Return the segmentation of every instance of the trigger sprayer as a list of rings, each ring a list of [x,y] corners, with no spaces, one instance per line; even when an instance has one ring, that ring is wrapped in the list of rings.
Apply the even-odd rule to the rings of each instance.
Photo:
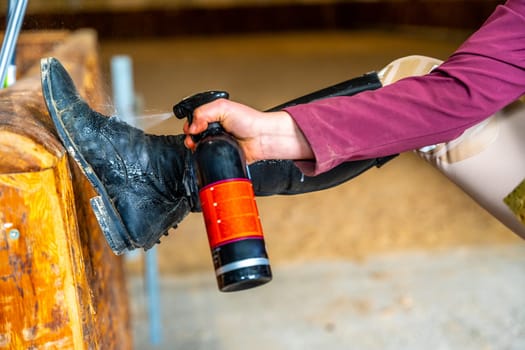
[[[238,291],[258,286],[267,283],[272,279],[272,275],[251,180],[248,177],[243,153],[235,139],[223,129],[219,122],[209,124],[203,133],[191,136],[195,142],[194,161],[197,174],[200,201],[219,289],[224,292]],[[174,115],[180,119],[187,118],[189,124],[192,124],[193,112],[197,107],[221,98],[229,98],[228,93],[221,91],[209,91],[194,95],[184,99],[173,107]]]

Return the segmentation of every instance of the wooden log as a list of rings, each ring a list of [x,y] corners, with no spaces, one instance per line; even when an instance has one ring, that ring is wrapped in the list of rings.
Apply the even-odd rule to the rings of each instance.
[[[129,322],[128,301],[126,292],[122,258],[114,255],[105,241],[89,205],[89,199],[95,193],[74,163],[70,162],[62,145],[58,140],[42,97],[40,78],[40,57],[51,56],[58,58],[70,73],[81,95],[95,108],[105,106],[98,57],[96,32],[89,30],[80,30],[66,35],[54,33],[32,33],[30,40],[21,35],[20,57],[31,57],[36,60],[13,86],[0,91],[0,349],[44,348],[65,349],[128,349],[132,347]],[[52,47],[51,52],[35,54],[36,47]],[[31,40],[35,43],[41,40],[45,45],[27,45]],[[23,50],[34,50],[25,56]],[[56,41],[51,45],[49,39]]]

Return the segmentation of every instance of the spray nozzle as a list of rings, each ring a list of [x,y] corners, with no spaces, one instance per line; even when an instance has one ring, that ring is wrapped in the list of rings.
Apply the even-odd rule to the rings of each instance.
[[[200,106],[221,98],[229,98],[229,93],[222,91],[207,91],[205,92],[199,93],[188,97],[184,99],[177,104],[173,107],[173,111],[175,115],[178,119],[182,119],[187,118],[189,124],[191,124],[193,120],[193,114],[194,110]]]
[[[208,91],[200,93],[187,97],[174,106],[173,109],[174,114],[178,119],[182,119],[187,118],[189,124],[193,123],[193,114],[194,110],[200,106],[221,98],[229,98],[229,93],[222,91]],[[194,142],[197,142],[206,135],[210,133],[216,132],[222,130],[221,126],[218,122],[214,122],[209,124],[207,130],[200,134],[191,136]]]

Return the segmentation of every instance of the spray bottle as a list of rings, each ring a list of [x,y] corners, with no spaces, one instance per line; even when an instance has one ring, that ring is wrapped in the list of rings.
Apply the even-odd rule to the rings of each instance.
[[[197,174],[200,201],[209,242],[219,290],[223,292],[239,291],[264,284],[272,280],[272,275],[251,180],[249,179],[243,153],[235,139],[223,129],[219,122],[209,124],[207,130],[200,134],[192,136],[195,142],[194,161]],[[191,125],[193,117],[193,112],[197,107],[221,98],[229,98],[228,93],[221,91],[209,91],[194,95],[184,99],[172,108],[175,116],[180,119],[186,118]]]

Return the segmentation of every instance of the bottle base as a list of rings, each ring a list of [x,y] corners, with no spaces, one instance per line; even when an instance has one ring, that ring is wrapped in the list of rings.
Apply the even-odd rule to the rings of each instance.
[[[254,266],[246,267],[227,272],[217,276],[217,281],[220,292],[232,292],[244,290],[260,286],[269,282],[272,280],[272,274],[270,265],[260,265]]]

